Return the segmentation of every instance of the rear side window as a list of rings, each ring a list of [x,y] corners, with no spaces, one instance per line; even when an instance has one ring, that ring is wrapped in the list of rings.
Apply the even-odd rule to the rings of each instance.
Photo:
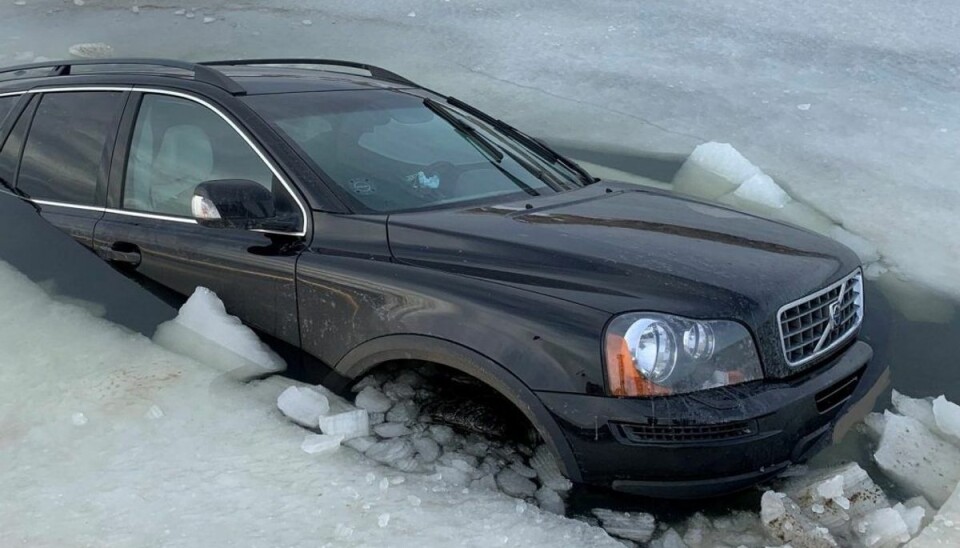
[[[8,96],[4,97],[0,97],[0,126],[6,117],[13,108],[16,103],[19,99],[19,96]]]
[[[86,205],[94,205],[97,185],[105,166],[104,158],[107,143],[112,141],[122,106],[122,92],[63,92],[44,94],[36,111],[25,145],[17,181],[17,188],[32,198]]]
[[[16,172],[27,129],[31,118],[31,111],[29,106],[20,116],[16,123],[7,136],[2,148],[0,148],[0,185],[12,190],[15,186]]]

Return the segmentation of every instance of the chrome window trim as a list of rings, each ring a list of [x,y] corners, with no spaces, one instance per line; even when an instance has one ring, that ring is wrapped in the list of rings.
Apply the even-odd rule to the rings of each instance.
[[[199,224],[196,220],[191,218],[166,215],[149,213],[111,208],[103,208],[105,213],[112,213],[122,215],[137,217],[175,222],[186,224]]]
[[[0,93],[0,98],[10,97],[22,95],[26,94],[28,92],[23,91],[20,91],[16,92]]]
[[[795,362],[790,362],[787,356],[787,349],[781,319],[784,311],[822,295],[842,286],[852,279],[859,277],[861,302],[864,303],[862,267],[858,267],[848,275],[834,283],[820,290],[790,302],[782,306],[778,310],[776,318],[781,345],[781,350],[788,367],[793,368],[799,367],[822,356],[849,339],[857,333],[862,324],[865,305],[861,305],[860,313],[856,322],[849,330],[828,346],[817,351],[807,357]]]
[[[131,86],[81,86],[69,87],[66,86],[62,87],[40,88],[34,88],[27,91],[26,93],[34,94],[83,91],[108,91],[123,92],[130,91],[134,88]]]
[[[8,95],[34,94],[82,91],[111,91],[148,93],[178,97],[194,102],[212,111],[227,123],[247,144],[280,182],[296,203],[303,217],[303,227],[301,231],[289,232],[255,229],[250,230],[254,232],[304,237],[307,233],[310,220],[307,209],[298,193],[255,142],[229,117],[218,108],[202,98],[187,93],[157,88],[130,86],[67,86],[61,87],[32,89],[24,92],[16,92]],[[188,224],[199,224],[193,218],[94,206],[90,206],[38,199],[24,198],[36,204],[108,213]]]

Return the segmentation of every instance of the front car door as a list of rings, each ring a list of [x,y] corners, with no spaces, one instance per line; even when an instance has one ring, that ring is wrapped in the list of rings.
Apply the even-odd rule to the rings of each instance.
[[[235,122],[213,104],[188,94],[159,90],[141,90],[131,96],[131,107],[121,126],[125,138],[118,143],[106,211],[95,230],[95,248],[102,257],[124,270],[186,298],[199,285],[217,292],[229,312],[260,331],[299,347],[295,277],[296,261],[307,236],[307,220],[302,202],[285,178]],[[299,216],[298,230],[289,234],[270,234],[263,231],[200,227],[192,217],[190,203],[195,187],[202,182],[242,178],[262,185],[273,194],[278,213]]]

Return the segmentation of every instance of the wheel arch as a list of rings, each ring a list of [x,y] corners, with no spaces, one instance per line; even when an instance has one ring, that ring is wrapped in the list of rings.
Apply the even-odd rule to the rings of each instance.
[[[405,334],[379,337],[363,343],[346,354],[335,367],[336,372],[347,379],[356,380],[384,363],[401,360],[422,361],[452,368],[477,379],[507,399],[525,416],[557,458],[563,473],[574,482],[582,482],[582,477],[572,450],[563,433],[550,413],[533,392],[521,381],[497,362],[471,349],[451,341],[430,336]]]

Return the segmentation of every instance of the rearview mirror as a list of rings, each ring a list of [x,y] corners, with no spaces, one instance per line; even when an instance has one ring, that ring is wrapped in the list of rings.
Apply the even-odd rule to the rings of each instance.
[[[253,181],[240,179],[224,179],[204,182],[196,186],[191,202],[191,211],[198,223],[203,226],[219,228],[236,228],[243,229],[258,228],[276,218],[275,200],[271,192],[261,185]]]

